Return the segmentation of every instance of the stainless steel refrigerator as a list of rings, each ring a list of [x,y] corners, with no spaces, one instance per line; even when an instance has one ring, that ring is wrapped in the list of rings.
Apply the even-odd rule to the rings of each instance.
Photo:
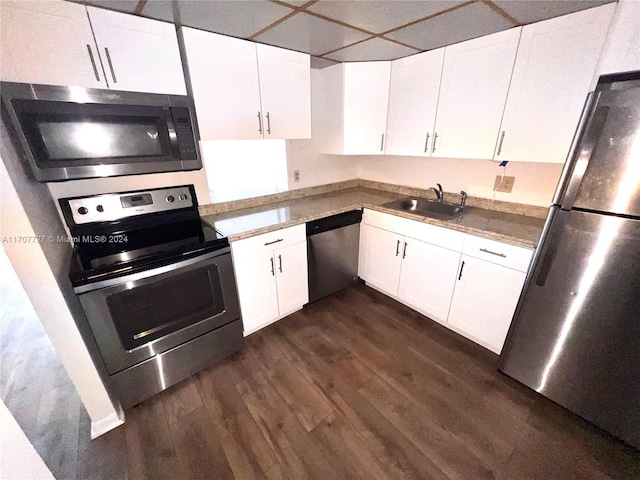
[[[611,77],[602,77],[595,91],[589,95],[531,267],[499,363],[501,371],[634,446],[640,449],[640,71]]]

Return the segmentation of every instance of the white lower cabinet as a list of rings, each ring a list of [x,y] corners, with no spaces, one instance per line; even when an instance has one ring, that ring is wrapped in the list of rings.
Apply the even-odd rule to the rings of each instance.
[[[307,250],[305,224],[237,241],[231,244],[245,336],[250,334],[299,309],[308,302]]]
[[[400,246],[404,239],[402,235],[369,225],[361,224],[359,272],[359,276],[377,289],[395,296],[397,295],[402,259],[400,255]]]

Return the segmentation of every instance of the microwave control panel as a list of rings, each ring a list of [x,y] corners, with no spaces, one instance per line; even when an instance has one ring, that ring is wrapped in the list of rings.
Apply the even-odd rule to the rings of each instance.
[[[188,108],[181,108],[173,107],[171,111],[177,139],[178,148],[181,160],[194,160],[198,158],[197,153],[197,146],[195,140],[195,136]]]

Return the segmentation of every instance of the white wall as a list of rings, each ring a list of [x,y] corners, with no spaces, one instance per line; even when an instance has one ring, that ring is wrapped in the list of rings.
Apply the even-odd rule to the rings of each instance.
[[[503,169],[496,162],[485,160],[451,159],[391,156],[370,156],[368,157],[356,157],[359,165],[358,176],[363,179],[422,188],[428,188],[440,182],[446,192],[466,191],[468,195],[492,199],[495,176],[501,174]],[[549,207],[563,167],[564,165],[509,162],[505,174],[516,177],[512,193],[496,193],[495,200]]]

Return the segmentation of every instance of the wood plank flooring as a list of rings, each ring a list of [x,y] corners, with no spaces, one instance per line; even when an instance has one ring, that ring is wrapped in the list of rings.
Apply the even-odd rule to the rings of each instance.
[[[311,305],[247,338],[247,349],[127,411],[127,423],[79,449],[77,478],[132,479],[397,479],[640,479],[640,453],[498,372],[495,355],[361,284]]]

